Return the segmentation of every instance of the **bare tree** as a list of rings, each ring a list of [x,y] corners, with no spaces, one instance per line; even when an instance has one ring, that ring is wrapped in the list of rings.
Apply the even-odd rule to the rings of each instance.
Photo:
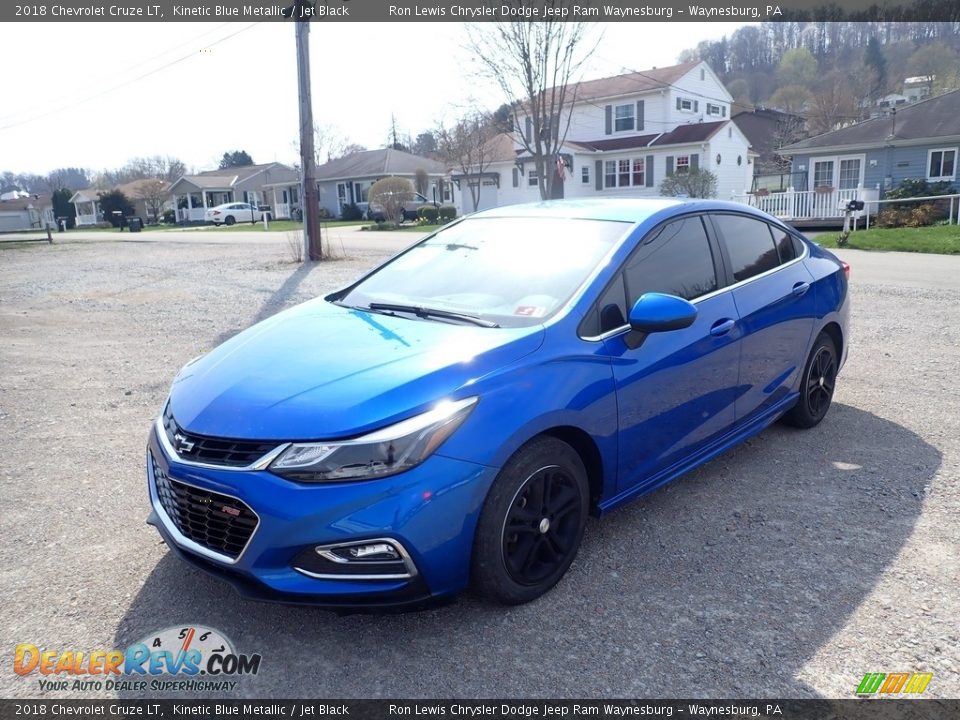
[[[154,178],[142,181],[138,186],[135,193],[135,197],[144,201],[147,211],[148,216],[153,218],[154,222],[160,222],[163,206],[169,196],[168,189],[169,183],[163,180]]]
[[[465,177],[466,184],[469,189],[474,210],[479,206],[480,194],[482,186],[482,174],[494,159],[493,141],[496,136],[494,127],[489,118],[478,111],[472,111],[448,127],[441,123],[434,132],[437,142],[438,151],[444,162],[460,171]],[[471,182],[471,178],[476,178],[477,182]]]
[[[791,167],[791,158],[779,155],[775,152],[781,148],[798,141],[806,137],[805,121],[803,117],[795,115],[785,115],[778,120],[777,126],[772,136],[769,150],[778,170],[782,172],[788,172]]]
[[[479,61],[485,76],[497,83],[509,102],[512,110],[515,135],[524,150],[532,157],[542,200],[552,197],[556,177],[555,162],[569,129],[571,109],[577,98],[576,80],[596,46],[585,47],[583,41],[591,26],[587,23],[557,19],[552,18],[533,22],[518,21],[514,22],[478,23],[470,34],[469,48]],[[568,0],[546,0],[546,5],[556,10],[573,4]],[[520,0],[510,0],[511,5],[521,6]]]

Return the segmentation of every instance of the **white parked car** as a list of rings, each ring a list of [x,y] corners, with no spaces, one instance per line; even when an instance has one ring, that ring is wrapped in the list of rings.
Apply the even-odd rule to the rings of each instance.
[[[255,222],[261,220],[263,213],[250,204],[241,202],[239,203],[235,202],[223,204],[206,210],[205,216],[205,222],[211,222],[215,225],[225,224],[229,226],[239,222]]]

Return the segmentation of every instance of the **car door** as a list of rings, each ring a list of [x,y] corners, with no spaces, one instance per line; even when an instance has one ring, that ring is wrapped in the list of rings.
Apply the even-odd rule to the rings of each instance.
[[[731,213],[711,214],[729,273],[728,279],[742,326],[740,377],[742,392],[737,400],[736,410],[738,422],[746,422],[772,409],[789,394],[803,368],[814,325],[815,305],[813,278],[802,261],[803,245],[795,242],[788,232],[759,218]]]
[[[645,236],[597,305],[600,329],[626,322],[627,310],[646,292],[666,292],[695,302],[698,312],[691,327],[641,336],[628,328],[604,336],[606,353],[611,357],[618,402],[619,440],[618,492],[654,485],[674,467],[733,426],[738,372],[739,340],[736,309],[731,295],[722,289],[723,270],[718,245],[708,235],[702,216],[692,215],[667,222]]]

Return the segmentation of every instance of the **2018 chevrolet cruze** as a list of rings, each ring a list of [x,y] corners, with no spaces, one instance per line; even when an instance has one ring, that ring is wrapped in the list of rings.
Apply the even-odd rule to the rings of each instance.
[[[176,552],[254,597],[337,606],[414,604],[470,587],[494,601],[517,604],[539,597],[560,580],[575,558],[589,512],[601,515],[713,458],[782,417],[797,427],[812,428],[826,415],[848,346],[848,266],[780,222],[745,206],[714,201],[610,200],[552,202],[482,211],[445,227],[338,292],[289,309],[241,333],[181,369],[150,435],[146,462],[152,523]]]

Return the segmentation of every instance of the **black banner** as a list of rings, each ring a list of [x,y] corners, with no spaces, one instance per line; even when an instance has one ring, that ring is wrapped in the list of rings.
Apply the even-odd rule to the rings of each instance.
[[[386,0],[319,0],[294,4],[294,0],[129,0],[125,3],[96,0],[33,1],[0,4],[0,21],[50,22],[125,21],[165,22],[281,21],[292,11],[315,21],[468,22],[516,20],[542,21],[547,20],[615,22],[626,21],[707,21],[730,22],[775,21],[869,21],[960,22],[960,3],[955,0],[845,0],[841,3],[824,0],[743,0],[739,2],[628,0]]]
[[[949,720],[960,716],[960,700],[786,700],[782,699],[688,700],[364,700],[331,700],[101,701],[36,699],[32,700],[0,700],[0,719],[65,717],[70,718],[199,718],[249,720],[284,718],[295,720],[324,717],[345,717],[367,719],[412,718],[512,719],[527,718],[773,718],[785,720]]]

